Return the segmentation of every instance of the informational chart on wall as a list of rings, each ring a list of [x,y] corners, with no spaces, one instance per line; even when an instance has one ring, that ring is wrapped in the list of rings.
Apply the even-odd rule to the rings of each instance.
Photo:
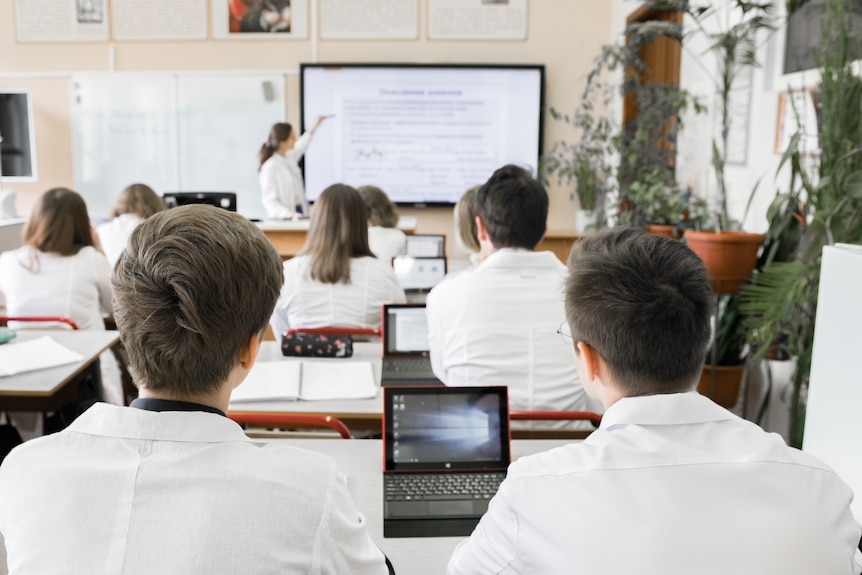
[[[303,119],[307,127],[318,115],[328,117],[316,133],[305,159],[306,194],[313,200],[330,184],[340,182],[356,186],[371,184],[381,187],[394,201],[402,203],[453,203],[469,187],[484,182],[494,170],[507,163],[515,163],[536,171],[540,151],[543,69],[539,66],[509,67],[380,66],[368,65],[344,66],[321,64],[304,66],[301,73]]]
[[[93,218],[106,217],[119,192],[131,183],[146,183],[159,192],[232,192],[237,194],[237,210],[250,218],[262,218],[264,213],[259,190],[257,154],[273,123],[285,120],[284,79],[283,75],[131,74],[79,75],[71,79],[71,117],[75,189],[84,195]]]

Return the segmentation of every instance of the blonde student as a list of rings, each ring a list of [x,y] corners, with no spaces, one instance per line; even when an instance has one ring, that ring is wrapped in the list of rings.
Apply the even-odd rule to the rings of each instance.
[[[319,115],[310,130],[298,137],[290,123],[277,123],[273,125],[259,152],[259,180],[267,219],[295,219],[308,212],[308,203],[305,197],[304,184],[298,163],[304,154],[315,131],[325,118]]]
[[[352,187],[341,184],[334,184],[323,191],[312,210],[310,227],[306,243],[298,256],[284,263],[285,282],[270,323],[276,338],[292,327],[379,327],[382,303],[405,302],[405,294],[389,264],[375,257],[368,246],[366,207],[358,192]]]
[[[374,186],[363,186],[357,189],[368,208],[368,238],[369,246],[374,255],[387,262],[394,256],[403,255],[406,251],[406,235],[396,227],[399,219],[398,210],[382,189]]]
[[[130,234],[140,222],[165,209],[164,201],[154,190],[145,184],[135,183],[125,188],[119,195],[111,213],[111,219],[97,227],[97,231],[102,249],[112,269],[126,245]]]
[[[469,253],[469,260],[472,265],[476,265],[481,261],[479,255],[481,247],[477,237],[477,231],[475,218],[477,214],[475,205],[477,192],[481,186],[473,186],[465,191],[456,203],[453,211],[456,245],[463,251]]]

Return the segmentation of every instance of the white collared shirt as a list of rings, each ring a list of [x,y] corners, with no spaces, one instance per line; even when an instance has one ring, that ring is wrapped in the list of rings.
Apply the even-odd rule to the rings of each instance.
[[[286,151],[284,155],[275,152],[261,167],[259,174],[259,181],[262,193],[262,202],[266,211],[266,219],[284,219],[292,217],[296,212],[296,206],[302,206],[304,215],[308,215],[308,205],[305,195],[303,179],[298,163],[304,154],[311,140],[311,132],[306,132],[296,140],[294,147]]]
[[[512,410],[591,410],[596,407],[587,397],[581,386],[570,345],[562,340],[557,331],[565,319],[563,286],[568,269],[551,252],[501,249],[494,252],[476,267],[446,278],[431,291],[427,298],[427,313],[431,362],[435,375],[449,386],[490,385],[508,385],[509,403]]]
[[[122,214],[109,221],[101,224],[97,227],[97,231],[102,249],[111,269],[114,267],[120,255],[125,248],[132,232],[142,220],[135,214]]]
[[[829,467],[807,454],[787,447],[781,438],[739,418],[696,393],[623,398],[608,409],[599,428],[587,440],[518,460],[510,466],[508,475],[473,535],[457,548],[449,564],[449,575],[488,573],[503,574],[635,573],[650,575],[705,573],[744,575],[787,574],[858,574],[862,568],[862,558],[856,548],[861,532],[849,509],[852,492]]]
[[[386,228],[379,226],[369,226],[368,231],[368,237],[369,247],[376,257],[385,262],[396,256],[406,254],[406,234],[397,228]]]
[[[0,469],[0,521],[10,573],[68,574],[148,574],[233,573],[358,574],[387,574],[384,558],[367,533],[364,517],[356,510],[344,481],[329,458],[287,445],[252,442],[237,424],[220,415],[202,412],[156,412],[97,404],[76,420],[67,430],[25,443],[8,456]]]
[[[351,258],[351,282],[347,284],[340,283],[328,284],[312,280],[309,273],[310,256],[298,256],[283,263],[285,280],[270,323],[277,341],[287,329],[301,327],[325,327],[329,326],[375,328],[381,326],[381,306],[386,303],[402,303],[407,299],[390,265],[373,257]]]

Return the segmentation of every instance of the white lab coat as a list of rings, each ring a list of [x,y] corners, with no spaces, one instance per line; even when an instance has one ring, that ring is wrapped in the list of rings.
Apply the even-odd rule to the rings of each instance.
[[[135,214],[122,214],[109,221],[101,224],[97,227],[97,231],[100,244],[111,269],[115,267],[117,261],[120,255],[125,248],[132,232],[142,220]]]
[[[395,228],[386,228],[378,226],[369,226],[368,231],[368,239],[369,247],[376,257],[386,262],[396,256],[405,254],[407,241],[405,233]]]
[[[266,211],[266,219],[286,219],[292,217],[296,212],[296,206],[302,206],[304,215],[308,215],[308,203],[305,197],[303,178],[298,163],[304,154],[311,140],[311,133],[307,132],[296,140],[294,147],[286,152],[284,156],[274,153],[261,167],[259,174],[259,180],[262,193],[262,202]]]

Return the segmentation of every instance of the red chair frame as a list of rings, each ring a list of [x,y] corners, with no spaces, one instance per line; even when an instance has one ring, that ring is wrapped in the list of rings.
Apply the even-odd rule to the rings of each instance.
[[[276,428],[328,428],[338,432],[342,439],[351,439],[352,435],[348,427],[338,418],[326,415],[281,413],[229,411],[227,415],[232,420],[239,424],[250,425],[255,427]]]
[[[0,325],[6,325],[8,321],[31,322],[51,322],[67,324],[74,330],[78,330],[79,328],[77,324],[72,320],[68,318],[59,316],[0,316]]]

